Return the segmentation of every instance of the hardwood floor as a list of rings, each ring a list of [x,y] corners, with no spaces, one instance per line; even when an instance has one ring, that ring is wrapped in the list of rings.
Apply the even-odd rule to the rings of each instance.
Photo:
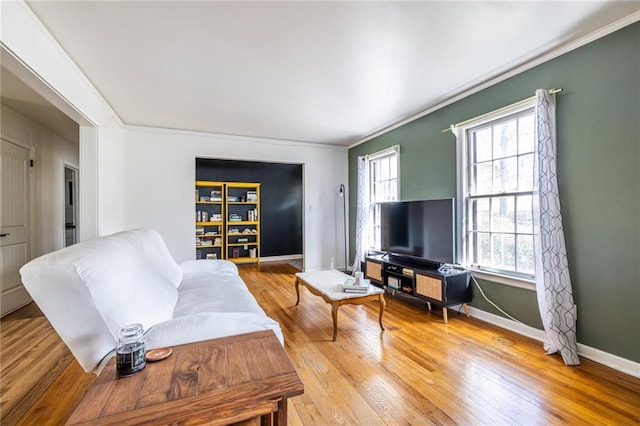
[[[463,315],[451,314],[446,325],[437,311],[428,313],[422,305],[387,297],[387,308],[384,316],[385,332],[378,327],[378,303],[342,306],[339,312],[337,342],[332,342],[331,307],[302,287],[300,305],[295,307],[294,268],[285,263],[240,266],[242,277],[268,315],[280,322],[285,338],[285,348],[305,385],[305,393],[289,401],[289,421],[290,425],[467,424],[551,425],[556,424],[640,424],[640,380],[585,359],[579,367],[565,367],[558,355],[546,356],[538,342]],[[0,351],[1,369],[0,423],[4,425],[23,424],[64,424],[95,379],[92,374],[84,373],[38,309],[32,304],[1,320]]]

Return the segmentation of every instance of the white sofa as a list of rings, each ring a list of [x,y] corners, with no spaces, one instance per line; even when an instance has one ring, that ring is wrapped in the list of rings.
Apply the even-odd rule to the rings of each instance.
[[[85,371],[99,372],[104,363],[114,354],[120,330],[125,324],[138,323],[143,324],[148,349],[268,329],[272,329],[282,344],[283,338],[278,322],[267,317],[238,274],[236,265],[226,260],[203,260],[187,261],[178,265],[168,251],[159,233],[150,229],[138,229],[118,233],[77,244],[37,258],[22,267],[20,271],[26,289],[68,347]]]

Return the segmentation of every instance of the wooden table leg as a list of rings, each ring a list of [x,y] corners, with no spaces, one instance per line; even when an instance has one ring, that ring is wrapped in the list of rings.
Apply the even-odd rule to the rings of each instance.
[[[272,414],[274,413],[270,413],[268,414],[267,414],[260,416],[260,426],[272,426]]]
[[[287,398],[282,398],[278,403],[278,411],[274,413],[274,423],[273,421],[274,426],[287,426]]]
[[[299,289],[299,281],[296,277],[296,280],[295,285],[297,298],[296,303],[295,305],[297,306],[298,305],[300,300]]]
[[[444,306],[442,308],[444,323],[447,324],[448,322],[448,315],[447,308],[448,307]]]
[[[382,321],[384,311],[386,306],[386,302],[383,294],[379,294],[379,305],[380,303],[379,312],[379,322],[381,330],[385,330],[384,329]]]
[[[339,304],[335,302],[331,304],[332,306],[333,329],[333,341],[335,342],[337,338],[337,317],[339,305]]]

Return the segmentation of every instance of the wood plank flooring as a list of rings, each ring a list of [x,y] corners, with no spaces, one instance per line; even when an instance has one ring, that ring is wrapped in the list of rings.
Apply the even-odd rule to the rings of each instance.
[[[289,424],[294,425],[351,425],[502,424],[517,425],[596,424],[640,424],[640,380],[585,359],[579,367],[565,367],[558,355],[546,356],[538,342],[471,318],[450,313],[449,323],[445,325],[439,312],[427,312],[423,305],[388,296],[384,318],[385,332],[378,327],[378,303],[342,306],[338,312],[338,341],[332,342],[331,307],[302,287],[300,305],[295,307],[294,268],[283,263],[240,266],[242,277],[268,315],[280,322],[285,338],[285,348],[305,385],[305,393],[289,401]],[[32,304],[1,320],[0,350],[1,372],[0,421],[1,425],[64,424],[95,379],[95,375],[84,373],[38,309]]]

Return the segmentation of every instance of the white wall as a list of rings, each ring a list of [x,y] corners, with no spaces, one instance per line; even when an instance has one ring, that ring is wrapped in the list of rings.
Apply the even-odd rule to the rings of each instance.
[[[173,256],[179,261],[195,258],[194,238],[195,234],[193,190],[195,178],[195,158],[211,158],[303,164],[305,216],[304,239],[305,266],[307,270],[326,268],[330,266],[333,257],[336,268],[344,264],[344,244],[342,226],[342,203],[338,195],[339,184],[347,182],[347,150],[343,147],[330,147],[313,144],[237,137],[191,132],[135,127],[128,127],[126,131],[125,156],[125,228],[150,227],[157,229],[163,236]]]
[[[33,216],[32,241],[34,245],[32,252],[35,257],[64,247],[64,165],[78,167],[79,158],[78,146],[37,123],[3,105],[1,105],[1,132],[4,139],[22,146],[32,148],[35,154],[32,176],[33,181],[31,186],[35,192],[32,197],[34,201],[32,218]]]
[[[98,140],[97,151],[98,165],[97,189],[99,196],[98,201],[98,236],[108,235],[124,229],[125,217],[124,197],[125,185],[125,161],[124,157],[125,129],[116,120],[110,119],[108,122],[98,128]]]

